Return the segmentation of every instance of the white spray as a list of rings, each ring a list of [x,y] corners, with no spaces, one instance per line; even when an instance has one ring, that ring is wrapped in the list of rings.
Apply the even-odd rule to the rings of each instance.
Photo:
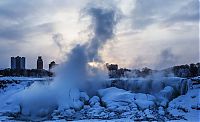
[[[28,115],[32,116],[45,115],[51,113],[52,106],[59,109],[67,108],[71,107],[78,108],[83,105],[79,99],[79,89],[89,80],[95,81],[104,80],[101,78],[105,78],[105,75],[100,69],[96,68],[90,69],[92,68],[88,65],[91,61],[98,62],[102,62],[101,58],[98,54],[98,52],[108,40],[112,39],[114,35],[114,30],[119,18],[117,14],[115,9],[111,8],[93,7],[87,6],[84,12],[91,17],[91,23],[90,27],[92,27],[92,31],[93,35],[87,43],[82,45],[76,45],[72,50],[67,56],[67,61],[59,65],[56,70],[56,77],[54,80],[54,82],[47,87],[46,86],[42,87],[38,84],[32,86],[28,89],[22,92],[18,97],[22,100],[18,100],[22,110],[22,115]],[[33,105],[37,103],[39,105]],[[91,76],[91,71],[93,72]]]

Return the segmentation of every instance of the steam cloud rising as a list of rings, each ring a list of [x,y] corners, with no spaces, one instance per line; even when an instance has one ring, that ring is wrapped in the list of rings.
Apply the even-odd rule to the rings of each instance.
[[[102,78],[106,78],[104,73],[100,70],[98,68],[94,70],[87,64],[92,61],[101,61],[101,57],[98,54],[98,52],[109,39],[113,38],[114,34],[114,30],[117,23],[119,19],[115,9],[109,8],[94,7],[90,7],[85,9],[86,15],[91,17],[91,24],[90,26],[92,30],[92,35],[86,44],[80,45],[76,45],[67,56],[67,60],[63,63],[58,66],[56,70],[56,76],[53,83],[47,88],[43,90],[39,90],[41,95],[36,95],[34,91],[38,91],[38,85],[33,85],[30,90],[22,93],[23,98],[29,98],[19,102],[25,114],[29,111],[29,113],[36,115],[41,112],[41,108],[47,113],[43,114],[48,114],[49,107],[52,107],[52,105],[56,105],[59,109],[71,107],[77,108],[83,104],[79,99],[79,90],[85,82],[89,80],[96,81],[102,80]],[[62,45],[59,41],[61,39],[59,35],[54,35],[53,39],[60,49],[62,49]],[[47,105],[42,108],[41,105],[39,108],[31,107],[33,103],[39,103],[43,104],[48,103],[50,106]],[[35,96],[31,98],[27,96]],[[46,99],[39,99],[41,98],[48,98]],[[48,92],[45,90],[48,89]],[[52,101],[48,100],[52,99]],[[92,70],[92,75],[91,73]]]
[[[119,20],[119,16],[116,14],[116,10],[112,9],[111,10],[107,10],[99,8],[91,8],[87,10],[87,12],[92,18],[92,23],[91,25],[93,29],[94,36],[93,36],[88,44],[88,55],[89,61],[94,60],[99,60],[98,57],[98,50],[110,39],[114,36],[114,29],[116,25]]]

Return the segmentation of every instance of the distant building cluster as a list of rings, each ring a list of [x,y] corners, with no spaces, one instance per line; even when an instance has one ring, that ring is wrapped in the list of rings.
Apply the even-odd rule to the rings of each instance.
[[[141,69],[135,69],[119,68],[118,64],[108,64],[107,62],[106,66],[108,71],[109,78],[130,78],[143,77],[147,77],[151,76],[156,73],[160,73],[164,76],[174,75],[174,76],[187,78],[189,77],[193,77],[200,76],[200,63],[185,65],[175,66],[166,69],[160,70],[153,70],[146,67]],[[16,57],[11,57],[11,68],[0,70],[0,76],[18,76],[37,77],[51,77],[55,75],[52,69],[58,65],[55,61],[50,62],[49,65],[49,69],[47,70],[44,69],[44,63],[42,57],[43,56],[38,56],[36,64],[36,69],[26,69],[26,59],[27,58],[18,56]]]
[[[36,69],[26,69],[26,59],[27,58],[18,56],[16,57],[11,57],[11,68],[6,69],[2,70],[0,70],[0,76],[19,76],[36,77],[45,77],[50,76],[48,77],[54,76],[54,72],[53,74],[52,69],[53,68],[57,65],[59,65],[55,63],[55,61],[50,62],[49,66],[49,70],[45,70],[44,67],[44,63],[42,57],[43,56],[38,56],[38,58],[36,64]]]
[[[127,72],[131,72],[131,70],[130,69],[122,68],[118,68],[118,65],[116,64],[108,64],[107,62],[106,66],[109,72],[108,73],[109,77],[111,78],[115,78],[126,77]]]
[[[16,70],[25,70],[26,69],[25,65],[26,67],[26,59],[27,58],[18,56],[16,57],[11,57],[11,69]],[[37,70],[44,70],[44,68],[42,56],[38,56],[37,63]],[[49,67],[49,71],[57,65],[59,65],[54,62],[56,61],[52,61],[51,63],[50,61]]]
[[[118,65],[116,64],[108,64],[107,62],[106,66],[108,70],[108,74],[110,78],[119,78],[126,77],[124,78],[130,77],[128,78],[144,77],[148,77],[154,75],[152,74],[160,73],[158,74],[166,77],[172,75],[176,76],[177,77],[181,77],[186,78],[200,76],[200,63],[196,63],[195,65],[194,63],[187,65],[189,64],[184,65],[174,66],[166,69],[160,70],[153,70],[146,67],[141,69],[142,70],[136,69],[132,69],[132,70],[124,68],[118,68]]]

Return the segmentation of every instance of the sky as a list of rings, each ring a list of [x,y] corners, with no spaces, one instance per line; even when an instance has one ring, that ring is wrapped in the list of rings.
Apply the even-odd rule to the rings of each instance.
[[[120,67],[137,68],[149,67],[153,69],[160,69],[169,67],[175,65],[200,62],[199,61],[199,0],[108,0],[37,0],[0,0],[0,68],[6,68],[10,67],[10,56],[26,56],[26,68],[36,68],[36,61],[38,56],[42,56],[46,70],[50,62],[54,60],[58,63],[60,63],[67,59],[66,54],[70,52],[70,50],[78,44],[84,44],[89,40],[91,33],[90,28],[91,18],[85,15],[84,11],[87,9],[88,5],[115,8],[119,15],[120,20],[117,24],[114,31],[114,38],[108,41],[99,52],[104,62],[111,63],[117,63]]]

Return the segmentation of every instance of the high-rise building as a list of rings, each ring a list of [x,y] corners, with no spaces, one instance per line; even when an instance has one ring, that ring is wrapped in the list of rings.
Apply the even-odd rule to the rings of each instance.
[[[11,69],[16,69],[16,61],[15,57],[11,57]]]
[[[21,69],[25,69],[25,57],[21,57],[21,61],[20,62],[21,64],[20,65]]]
[[[43,68],[43,61],[41,56],[38,56],[37,63],[37,68],[38,70],[42,70]]]
[[[11,69],[17,69],[18,70],[25,69],[25,57],[21,57],[17,56],[18,57],[11,57]]]

